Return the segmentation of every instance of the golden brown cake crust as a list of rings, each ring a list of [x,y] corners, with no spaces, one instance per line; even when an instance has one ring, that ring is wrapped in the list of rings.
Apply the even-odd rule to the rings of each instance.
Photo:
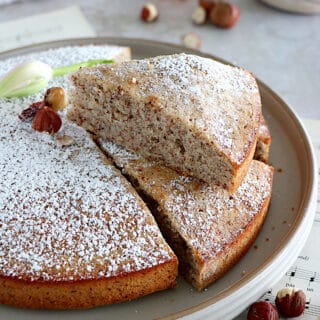
[[[174,287],[176,283],[177,265],[177,261],[175,258],[169,262],[147,269],[125,275],[121,275],[104,279],[97,279],[78,281],[61,282],[39,281],[27,281],[15,279],[8,277],[0,277],[0,303],[26,308],[47,309],[68,309],[91,308],[97,306],[116,303],[133,299],[161,290]]]

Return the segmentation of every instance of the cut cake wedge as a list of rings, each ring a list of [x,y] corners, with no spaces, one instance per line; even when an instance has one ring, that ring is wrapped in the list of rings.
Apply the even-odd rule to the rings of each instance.
[[[206,182],[221,185],[233,193],[237,189],[247,172],[255,150],[261,115],[261,102],[257,83],[250,73],[242,69],[225,65],[210,59],[184,54],[177,54],[140,60],[134,60],[118,64],[81,69],[72,76],[74,88],[71,92],[71,102],[73,106],[68,114],[69,118],[89,131],[103,138],[108,139],[137,153],[149,160],[155,160],[184,174],[194,176]]]
[[[176,171],[144,159],[111,142],[100,140],[100,147],[106,152],[129,179],[141,195],[151,209],[166,239],[177,255],[179,260],[179,271],[189,282],[199,290],[203,289],[226,273],[246,252],[255,239],[266,217],[272,190],[273,168],[261,162],[253,160],[244,181],[233,195],[221,187],[210,185],[193,178],[179,175]]]

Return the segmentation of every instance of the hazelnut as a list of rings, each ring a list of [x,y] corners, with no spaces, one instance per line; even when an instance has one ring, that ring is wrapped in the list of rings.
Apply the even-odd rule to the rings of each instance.
[[[158,17],[159,15],[157,7],[152,3],[147,3],[142,7],[141,12],[141,20],[145,22],[151,22],[155,21]]]
[[[61,127],[62,123],[60,116],[52,109],[49,107],[45,106],[39,110],[35,115],[32,122],[32,126],[34,130],[42,132],[47,132],[51,134],[58,132]]]
[[[277,310],[274,305],[269,302],[265,301],[260,301],[253,303],[250,307],[247,315],[247,319],[250,320],[278,320],[279,316]]]
[[[283,316],[290,317],[296,317],[300,316],[303,312],[305,308],[306,301],[306,297],[305,293],[301,290],[300,290],[293,288],[284,288],[280,290],[279,290],[277,294],[275,302],[277,307],[279,311]]]
[[[24,122],[32,120],[37,112],[45,105],[43,101],[39,101],[32,104],[26,109],[23,110],[18,116],[20,120]]]
[[[222,28],[230,28],[234,26],[239,19],[240,15],[240,11],[236,5],[225,2],[218,2],[211,10],[209,14],[210,21],[215,25]]]
[[[205,23],[207,18],[207,13],[205,9],[203,7],[199,6],[194,11],[192,15],[192,21],[196,24],[200,25]]]
[[[216,1],[210,0],[199,0],[198,2],[199,6],[206,10],[206,11],[208,15],[211,10],[212,10],[216,3]]]
[[[44,101],[46,106],[48,106],[54,110],[57,111],[64,109],[67,106],[68,102],[67,96],[65,90],[61,87],[52,87],[47,90],[45,94]]]
[[[191,32],[186,34],[182,37],[182,42],[184,46],[193,49],[200,49],[201,45],[201,39],[199,35],[195,33]]]

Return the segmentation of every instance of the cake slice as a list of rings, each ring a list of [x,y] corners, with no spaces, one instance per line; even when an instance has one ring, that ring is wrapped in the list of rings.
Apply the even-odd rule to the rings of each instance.
[[[18,114],[35,100],[35,96],[23,99],[0,99],[0,232],[1,236],[0,255],[0,303],[29,308],[63,309],[86,308],[119,302],[136,298],[175,286],[178,266],[177,258],[164,239],[150,211],[133,188],[116,168],[106,158],[84,130],[63,118],[63,127],[55,136],[33,131],[31,123],[19,121]],[[52,64],[60,64],[73,51],[72,61],[77,62],[102,56],[112,58],[108,52],[121,51],[121,48],[88,46],[90,47],[61,48],[31,55],[33,59],[50,59]],[[7,65],[15,65],[22,57],[5,60],[0,65],[0,77]],[[66,136],[71,145],[61,146],[58,142]],[[58,85],[66,80],[62,77],[54,79],[54,85]]]
[[[166,239],[177,255],[179,260],[179,271],[191,284],[199,290],[203,289],[226,273],[245,253],[255,239],[266,217],[272,189],[273,168],[261,162],[253,160],[244,181],[233,195],[221,187],[207,184],[194,178],[182,176],[172,169],[144,159],[110,142],[100,140],[100,147],[109,155],[137,189],[152,211]]]
[[[178,54],[139,60],[134,60],[115,65],[110,65],[81,69],[72,76],[74,88],[71,92],[71,109],[67,117],[103,139],[108,139],[137,153],[149,160],[155,160],[183,174],[194,176],[206,182],[221,185],[232,193],[236,191],[247,172],[255,150],[261,114],[261,105],[258,87],[254,77],[248,72],[242,69],[225,65],[213,60],[192,55]]]

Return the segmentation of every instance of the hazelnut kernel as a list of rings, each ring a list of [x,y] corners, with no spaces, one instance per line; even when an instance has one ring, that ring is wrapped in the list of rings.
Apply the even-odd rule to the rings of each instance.
[[[46,91],[44,99],[45,105],[51,108],[56,111],[62,110],[66,107],[68,103],[68,99],[65,90],[61,87],[53,87],[51,88],[50,88]]]
[[[155,21],[158,17],[159,15],[157,7],[152,3],[147,3],[142,7],[141,11],[141,15],[140,16],[142,21],[147,22],[151,22]]]
[[[306,299],[305,293],[301,290],[294,288],[284,288],[280,290],[279,290],[277,294],[275,302],[278,309],[281,314],[287,317],[297,317],[301,315],[305,309]]]

